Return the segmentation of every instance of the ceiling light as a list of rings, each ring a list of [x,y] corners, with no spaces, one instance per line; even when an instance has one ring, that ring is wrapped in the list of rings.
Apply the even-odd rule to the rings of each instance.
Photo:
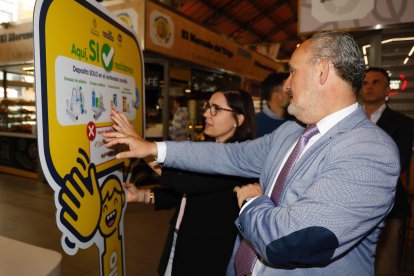
[[[364,45],[362,48],[363,52],[363,55],[366,55],[367,53],[367,48],[371,47],[371,46],[369,43],[368,45]]]
[[[392,42],[405,41],[407,41],[414,40],[414,37],[404,37],[400,38],[395,38],[384,40],[380,43],[384,44]]]
[[[412,54],[413,54],[414,50],[414,49],[414,45],[408,55],[410,58]]]

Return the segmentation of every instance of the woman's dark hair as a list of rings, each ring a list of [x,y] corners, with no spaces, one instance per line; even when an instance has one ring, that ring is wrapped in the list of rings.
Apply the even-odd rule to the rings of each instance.
[[[255,111],[252,98],[250,94],[243,90],[229,90],[225,91],[216,91],[222,93],[225,97],[228,105],[234,112],[232,113],[237,125],[236,130],[233,136],[225,142],[241,142],[247,140],[254,139],[256,127],[255,126]],[[244,122],[239,126],[237,116],[239,114],[244,115]]]

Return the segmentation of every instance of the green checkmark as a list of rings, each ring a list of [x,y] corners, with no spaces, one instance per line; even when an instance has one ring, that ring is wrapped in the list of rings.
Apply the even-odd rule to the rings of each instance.
[[[103,66],[107,72],[111,71],[112,69],[113,64],[114,48],[110,47],[108,44],[104,44],[102,48],[102,62]]]

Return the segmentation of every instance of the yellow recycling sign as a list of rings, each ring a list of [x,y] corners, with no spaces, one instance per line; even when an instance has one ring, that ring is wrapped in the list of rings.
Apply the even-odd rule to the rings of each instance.
[[[113,152],[105,148],[102,134],[113,129],[110,116],[111,108],[121,112],[127,116],[137,132],[143,134],[143,117],[144,111],[143,100],[143,55],[136,35],[133,31],[94,0],[38,0],[35,5],[34,18],[34,50],[37,120],[39,155],[43,172],[47,181],[54,191],[57,226],[62,233],[61,246],[67,254],[74,255],[81,249],[96,245],[100,252],[101,275],[125,275],[123,219],[126,206],[126,197],[121,183],[126,182],[127,160],[116,160]]]

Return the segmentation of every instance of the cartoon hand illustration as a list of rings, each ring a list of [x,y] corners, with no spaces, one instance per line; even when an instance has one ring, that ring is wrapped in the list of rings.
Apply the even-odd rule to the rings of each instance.
[[[60,214],[60,220],[71,233],[81,242],[87,242],[92,238],[97,230],[101,214],[101,194],[99,190],[99,185],[97,179],[97,174],[95,164],[88,164],[87,170],[84,162],[78,157],[78,162],[82,167],[84,172],[83,175],[77,167],[72,168],[70,174],[66,175],[64,179],[65,186],[61,188],[59,195],[59,201],[62,207]],[[87,163],[89,163],[89,159],[84,151],[80,149],[80,153],[86,158]]]

